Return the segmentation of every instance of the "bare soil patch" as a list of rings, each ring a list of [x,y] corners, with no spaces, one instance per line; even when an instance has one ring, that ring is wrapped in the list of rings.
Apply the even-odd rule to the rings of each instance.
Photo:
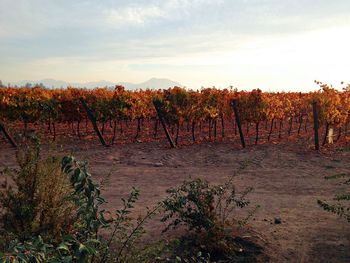
[[[170,187],[177,186],[187,179],[199,177],[207,179],[210,183],[221,183],[228,179],[238,168],[242,162],[249,161],[249,166],[234,179],[238,191],[243,191],[245,187],[253,187],[254,191],[248,196],[252,207],[256,205],[261,206],[249,224],[265,243],[272,262],[350,262],[350,224],[332,214],[323,211],[317,204],[317,199],[329,200],[337,193],[346,191],[346,186],[338,181],[328,181],[323,177],[340,173],[350,172],[350,151],[336,151],[331,154],[321,154],[308,150],[304,143],[286,142],[276,145],[263,145],[251,146],[245,149],[240,149],[230,143],[206,143],[182,147],[178,149],[169,149],[165,143],[154,142],[117,145],[107,148],[100,146],[95,142],[81,142],[73,140],[64,142],[62,148],[55,149],[62,153],[72,152],[79,159],[85,159],[89,161],[92,174],[96,180],[102,180],[110,172],[110,177],[103,190],[103,194],[108,202],[108,208],[118,208],[121,197],[125,197],[133,186],[141,189],[141,197],[136,207],[136,213],[142,213],[147,206],[152,206],[166,196],[165,190]],[[15,166],[15,151],[3,142],[0,146],[0,167]],[[156,240],[155,235],[159,235],[165,225],[153,220],[148,233],[149,240]],[[275,224],[275,218],[280,218],[281,224]]]

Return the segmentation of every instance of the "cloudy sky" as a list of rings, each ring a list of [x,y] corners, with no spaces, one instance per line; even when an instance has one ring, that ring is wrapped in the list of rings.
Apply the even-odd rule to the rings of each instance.
[[[50,78],[72,82],[83,82],[103,80],[118,82],[120,81],[141,82],[153,77],[160,77],[172,79],[192,88],[208,86],[226,87],[232,85],[241,89],[261,88],[265,90],[306,90],[315,89],[314,79],[333,83],[337,85],[340,81],[350,82],[350,0],[165,0],[73,0],[0,0],[0,79],[4,82]]]

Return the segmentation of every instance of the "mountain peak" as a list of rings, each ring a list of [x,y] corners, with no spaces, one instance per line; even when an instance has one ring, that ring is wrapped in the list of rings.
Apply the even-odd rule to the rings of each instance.
[[[161,89],[165,89],[170,87],[179,86],[183,86],[179,83],[165,78],[152,78],[147,81],[144,82],[137,85],[138,86],[141,88],[148,88]]]
[[[154,77],[146,81],[138,84],[127,82],[112,82],[104,80],[87,82],[83,83],[75,83],[58,80],[52,79],[53,78],[48,78],[36,81],[29,81],[27,80],[15,83],[11,83],[14,85],[23,86],[29,83],[33,85],[41,83],[46,87],[51,88],[61,88],[61,87],[65,88],[70,86],[80,88],[85,88],[108,87],[113,87],[117,85],[123,85],[127,90],[144,89],[166,89],[170,87],[179,86],[183,86],[179,83],[165,78],[156,78]]]

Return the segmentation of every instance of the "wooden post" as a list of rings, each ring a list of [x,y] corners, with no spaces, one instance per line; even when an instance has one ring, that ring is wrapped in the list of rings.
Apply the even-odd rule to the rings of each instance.
[[[221,116],[221,124],[222,134],[222,138],[226,137],[225,136],[225,131],[224,118],[225,117]]]
[[[2,131],[4,134],[7,140],[8,140],[12,147],[17,148],[17,146],[15,142],[12,138],[8,133],[6,129],[4,124],[1,121],[0,124],[0,132]]]
[[[274,121],[274,117],[271,121],[270,131],[269,132],[268,137],[268,141],[270,141],[270,139],[273,129]]]
[[[242,130],[240,118],[238,113],[237,100],[235,100],[237,99],[233,100],[231,105],[232,105],[234,112],[236,121],[239,131],[242,147],[245,148],[245,143],[244,136]]]
[[[322,145],[323,146],[326,144],[328,136],[329,136],[329,123],[328,122],[326,123],[325,132],[324,139]]]
[[[155,99],[153,102],[155,108],[159,119],[162,125],[167,138],[171,147],[172,148],[176,148],[176,146],[171,137],[167,128],[164,120],[163,115],[161,108],[161,104],[159,100]]]
[[[319,146],[319,131],[318,133],[319,125],[318,114],[317,107],[317,103],[315,100],[312,104],[313,108],[314,125],[314,136],[315,146],[315,150],[319,151],[320,147]]]
[[[299,118],[299,124],[298,131],[298,135],[299,135],[301,130],[303,119],[303,114],[301,114]]]
[[[88,117],[91,122],[96,133],[97,134],[100,141],[103,146],[108,146],[105,141],[103,137],[100,132],[96,122],[96,119],[94,115],[87,105],[84,99],[82,98],[80,98],[80,100],[86,112]]]
[[[192,139],[194,143],[196,141],[195,134],[195,123],[193,120],[192,125],[192,130],[191,128],[192,135]]]
[[[333,144],[334,140],[334,131],[333,126],[330,126],[328,132],[328,142],[329,144]]]

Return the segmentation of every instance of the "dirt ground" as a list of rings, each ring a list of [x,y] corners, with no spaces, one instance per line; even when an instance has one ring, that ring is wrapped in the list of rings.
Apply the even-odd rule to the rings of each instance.
[[[178,149],[170,149],[163,143],[155,142],[127,144],[104,148],[96,142],[83,142],[71,141],[62,146],[61,152],[73,152],[78,159],[85,159],[89,161],[93,177],[97,180],[104,179],[110,172],[110,177],[102,192],[108,203],[108,208],[118,208],[121,197],[125,197],[133,185],[141,190],[141,196],[136,208],[137,214],[145,211],[145,206],[151,206],[166,196],[165,190],[170,187],[177,186],[187,179],[199,177],[207,179],[211,183],[222,183],[235,173],[242,162],[249,162],[248,167],[233,179],[239,192],[248,187],[253,187],[254,191],[248,196],[252,206],[261,205],[248,225],[260,234],[265,243],[272,262],[350,262],[350,224],[334,215],[324,211],[317,205],[317,199],[329,200],[337,193],[346,192],[346,186],[337,180],[333,181],[325,180],[325,176],[340,173],[348,173],[350,169],[350,151],[337,151],[331,154],[319,154],[305,147],[310,142],[287,142],[276,145],[259,145],[241,149],[229,143],[205,143],[198,145],[184,146]],[[0,167],[15,166],[15,151],[3,142],[0,146]],[[149,235],[153,238],[165,226],[156,220],[149,227]],[[281,217],[282,224],[275,224],[274,219]],[[241,216],[244,211],[240,211],[237,216]]]

